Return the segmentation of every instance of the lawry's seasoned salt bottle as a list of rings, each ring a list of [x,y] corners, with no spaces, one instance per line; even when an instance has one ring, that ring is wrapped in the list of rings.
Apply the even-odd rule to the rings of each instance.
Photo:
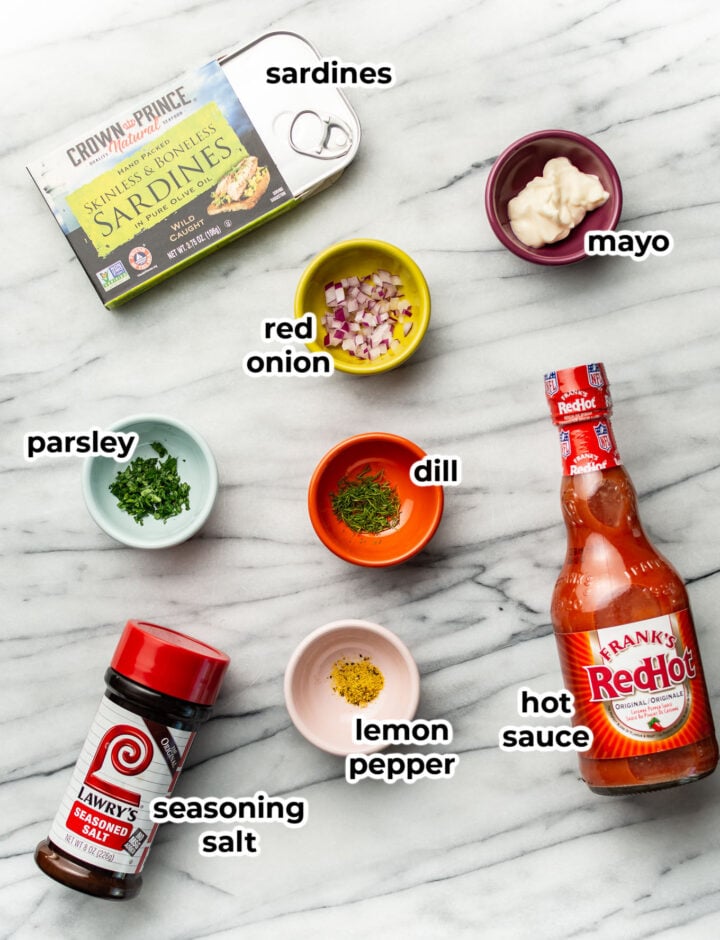
[[[594,793],[613,795],[660,789],[694,781],[714,771],[718,761],[718,747],[685,585],[673,567],[651,544],[639,521],[636,492],[619,456],[609,418],[612,406],[604,366],[597,362],[546,374],[545,389],[553,421],[559,428],[563,475],[560,500],[568,537],[566,558],[552,597],[552,616],[565,684],[575,697],[574,723],[588,726],[593,732],[592,747],[579,755],[581,776]]]
[[[155,624],[130,619],[126,625],[105,676],[106,690],[49,834],[36,848],[35,861],[42,871],[65,886],[105,899],[120,900],[136,897],[142,886],[141,872],[157,828],[150,816],[151,799],[172,793],[197,730],[209,716],[230,661],[224,653],[192,637]]]

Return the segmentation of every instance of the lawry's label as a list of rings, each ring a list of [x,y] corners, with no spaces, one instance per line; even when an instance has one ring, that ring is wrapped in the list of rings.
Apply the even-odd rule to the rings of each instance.
[[[97,867],[125,874],[138,873],[141,869],[157,827],[150,817],[150,803],[156,797],[168,795],[172,790],[194,736],[191,732],[169,727],[136,715],[104,696],[73,773],[72,779],[50,830],[50,840],[68,853]]]
[[[704,715],[709,714],[706,689],[702,676],[698,651],[689,610],[683,610],[672,614],[592,631],[556,635],[566,685],[575,697],[574,723],[585,725],[593,731],[593,742],[587,756],[597,759],[637,756],[692,744],[708,736],[712,730]]]

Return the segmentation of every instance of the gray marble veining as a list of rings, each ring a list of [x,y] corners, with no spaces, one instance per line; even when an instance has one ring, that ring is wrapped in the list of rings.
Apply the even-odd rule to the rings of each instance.
[[[595,797],[579,782],[574,755],[504,754],[497,747],[498,728],[514,722],[517,688],[558,689],[562,681],[549,619],[549,599],[565,546],[558,501],[560,462],[542,391],[545,370],[603,359],[612,383],[618,444],[639,491],[648,532],[687,578],[716,715],[720,696],[718,525],[720,510],[720,341],[717,248],[720,231],[720,14],[709,0],[684,3],[453,0],[447,4],[272,0],[265,3],[48,3],[15,6],[2,31],[4,205],[2,435],[3,688],[1,934],[10,937],[252,938],[371,937],[601,938],[706,940],[720,931],[718,776],[678,791],[616,799]],[[331,189],[112,314],[104,311],[23,167],[96,117],[232,43],[274,29],[298,30],[326,53],[350,61],[392,61],[399,79],[393,88],[348,89],[365,135],[357,160]],[[230,653],[234,661],[214,717],[198,738],[177,791],[183,795],[275,793],[307,797],[311,816],[302,830],[259,824],[263,854],[257,859],[203,859],[197,852],[198,826],[164,827],[156,840],[139,900],[112,906],[58,887],[33,867],[32,848],[46,834],[102,691],[102,675],[126,618],[138,616],[199,635]],[[346,785],[341,760],[317,751],[296,733],[283,704],[282,673],[293,648],[315,626],[350,615],[374,620],[395,630],[414,652],[422,675],[420,715],[452,720],[460,765],[452,782]],[[290,316],[295,285],[310,257],[334,241],[361,235],[389,240],[413,255],[426,274],[434,301],[431,328],[418,354],[401,370],[371,379],[249,378],[241,370],[242,356],[259,346],[263,316]],[[613,157],[624,186],[623,227],[670,230],[676,247],[664,260],[599,259],[560,271],[529,266],[498,245],[484,216],[483,186],[495,156],[512,140],[541,127],[565,127],[591,136]],[[22,434],[100,427],[140,410],[167,413],[198,427],[217,456],[222,488],[210,521],[195,539],[175,549],[147,554],[118,545],[96,528],[84,509],[76,458],[22,461]],[[463,484],[448,491],[441,528],[425,552],[399,569],[375,571],[349,567],[319,544],[307,517],[305,488],[325,450],[352,432],[392,431],[463,460]]]

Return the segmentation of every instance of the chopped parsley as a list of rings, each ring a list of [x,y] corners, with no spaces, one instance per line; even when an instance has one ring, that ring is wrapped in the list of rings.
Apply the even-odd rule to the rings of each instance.
[[[110,492],[117,498],[119,508],[128,514],[141,525],[148,516],[166,523],[168,519],[179,514],[185,509],[190,510],[189,494],[191,486],[181,480],[177,470],[177,458],[170,455],[162,443],[154,441],[151,445],[159,457],[136,458],[122,471],[116,477],[109,487]]]

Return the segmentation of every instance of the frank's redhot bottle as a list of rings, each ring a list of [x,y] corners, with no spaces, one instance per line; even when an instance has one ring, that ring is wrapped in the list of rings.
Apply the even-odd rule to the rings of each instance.
[[[593,732],[592,747],[579,755],[581,775],[594,793],[623,794],[664,788],[694,781],[714,771],[718,761],[718,747],[685,585],[673,567],[651,544],[639,521],[636,492],[619,456],[610,421],[612,406],[604,366],[599,362],[546,374],[545,389],[554,423],[558,426],[563,470],[561,505],[567,532],[567,554],[552,597],[552,616],[565,684],[575,697],[574,723],[588,726]]]

